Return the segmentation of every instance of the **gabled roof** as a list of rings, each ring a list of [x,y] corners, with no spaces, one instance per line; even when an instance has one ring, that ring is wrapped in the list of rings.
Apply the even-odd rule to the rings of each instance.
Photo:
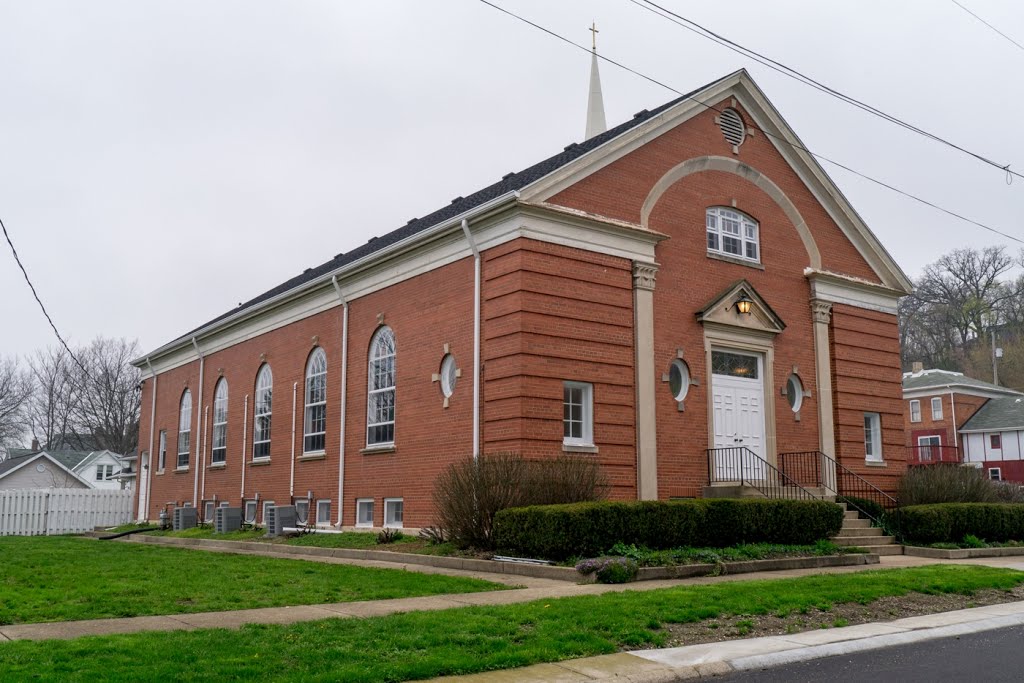
[[[1003,396],[1022,396],[1021,392],[970,377],[958,372],[939,369],[927,369],[923,371],[904,373],[902,386],[905,396],[912,397],[916,395],[925,393],[929,390],[961,390],[994,397]]]
[[[1024,396],[1013,397],[1009,396],[990,399],[961,427],[960,432],[1009,431],[1024,430]]]
[[[48,460],[62,470],[68,475],[81,483],[88,488],[93,488],[90,484],[73,472],[71,468],[65,465],[65,463],[44,451],[38,451],[28,455],[15,458],[11,457],[0,463],[0,480],[26,466],[40,459],[44,459]]]

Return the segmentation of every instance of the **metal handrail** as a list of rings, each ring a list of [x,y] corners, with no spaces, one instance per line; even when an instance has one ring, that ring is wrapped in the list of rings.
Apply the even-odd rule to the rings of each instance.
[[[821,500],[821,496],[816,495],[745,446],[707,449],[708,479],[709,486],[718,483],[737,483],[741,486],[747,485],[759,491],[767,499],[788,499]]]

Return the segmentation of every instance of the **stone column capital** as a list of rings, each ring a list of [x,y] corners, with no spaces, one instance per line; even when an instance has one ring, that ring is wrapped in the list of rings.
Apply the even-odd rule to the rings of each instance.
[[[655,287],[656,274],[660,266],[655,263],[634,262],[632,271],[633,279],[633,288],[639,290],[644,290],[653,291]]]
[[[812,318],[815,323],[829,324],[832,310],[832,303],[815,299],[810,302],[810,304],[812,311]]]

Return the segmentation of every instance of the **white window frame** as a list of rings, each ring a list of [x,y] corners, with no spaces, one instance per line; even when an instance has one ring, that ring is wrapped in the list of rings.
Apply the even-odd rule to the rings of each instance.
[[[255,525],[257,521],[258,507],[258,501],[255,499],[251,499],[243,501],[243,522],[247,524],[251,524]],[[251,505],[252,513],[251,517],[248,513]]]
[[[114,476],[114,465],[110,464],[102,464],[97,466],[95,480],[98,481],[106,481],[110,479]]]
[[[261,506],[262,517],[261,521],[263,526],[266,526],[267,514],[270,507],[277,506],[273,500],[263,500]]]
[[[384,517],[383,522],[385,528],[394,528],[401,529],[404,525],[404,498],[384,498]],[[389,512],[393,510],[395,504],[400,505],[402,510],[401,518],[397,522],[389,521]]]
[[[883,462],[881,418],[880,414],[876,412],[864,412],[865,425],[864,429],[865,459],[868,462]],[[870,422],[870,434],[869,431],[869,420]]]
[[[915,399],[909,401],[910,417],[910,421],[913,423],[918,423],[922,421],[921,410],[921,403],[919,399]]]
[[[192,402],[190,389],[186,389],[183,393],[180,400],[179,407],[178,444],[177,452],[176,469],[181,470],[187,470],[190,464],[190,460],[192,408]]]
[[[760,264],[761,250],[759,240],[759,223],[751,217],[733,208],[714,205],[706,210],[706,246],[709,253]],[[727,239],[738,242],[740,254],[728,251],[725,246]],[[731,232],[730,223],[735,223],[736,232]],[[749,255],[753,250],[754,256]]]
[[[227,446],[226,441],[227,429],[228,391],[229,387],[226,378],[222,377],[218,380],[215,389],[213,415],[213,422],[211,456],[211,464],[221,464],[226,463]]]
[[[371,340],[369,355],[367,386],[368,401],[367,406],[367,439],[366,443],[368,448],[391,446],[395,443],[395,437],[397,402],[396,386],[397,382],[397,350],[395,334],[389,326],[383,326],[377,330]],[[390,439],[378,435],[382,427],[385,430],[390,426]],[[390,399],[390,420],[378,418],[387,417],[387,403]],[[382,404],[385,415],[380,413]],[[386,344],[390,340],[390,347]],[[390,378],[388,371],[390,366]]]
[[[1001,467],[989,467],[988,470],[988,478],[993,481],[1002,481],[1001,471]],[[992,476],[994,472],[995,476]]]
[[[272,431],[273,374],[269,364],[264,363],[260,368],[257,374],[255,393],[254,408],[252,461],[264,461],[270,459],[270,451]]]
[[[318,499],[316,502],[316,527],[327,527],[331,526],[331,499]],[[323,505],[327,507],[326,514],[321,514]]]
[[[204,501],[203,514],[203,522],[209,523],[213,521],[214,513],[216,506],[214,501],[210,500]]]
[[[943,414],[942,397],[933,397],[931,400],[932,421],[943,419]]]
[[[160,430],[159,435],[158,463],[157,472],[162,472],[165,470],[167,449],[167,439],[166,430]]]
[[[589,383],[572,381],[564,381],[563,386],[563,444],[567,446],[593,446],[593,384]],[[572,415],[572,406],[580,406],[580,419],[575,419]],[[580,391],[580,401],[576,403],[572,392]],[[573,434],[575,423],[580,425],[579,436]],[[568,427],[569,433],[565,434]],[[565,415],[568,409],[569,415]]]
[[[305,395],[303,454],[320,454],[326,451],[327,414],[327,360],[326,353],[322,347],[318,347],[311,352],[307,364],[305,378]]]
[[[374,526],[375,498],[360,498],[356,500],[356,527],[365,528],[370,528]],[[369,505],[369,520],[367,523],[361,519],[361,506],[365,505]]]
[[[295,500],[293,504],[295,508],[297,524],[308,525],[310,517],[310,500],[307,498],[300,498]],[[300,508],[305,508],[305,514],[300,516]]]

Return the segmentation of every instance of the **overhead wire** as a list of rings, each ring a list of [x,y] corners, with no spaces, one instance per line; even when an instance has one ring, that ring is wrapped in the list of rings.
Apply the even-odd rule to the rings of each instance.
[[[950,0],[956,5],[993,31],[1020,49],[1024,51],[1024,46],[1019,42],[1000,30],[977,14],[956,0]]]
[[[971,224],[1010,240],[1024,244],[1023,239],[963,215],[857,170],[849,166],[818,153],[813,152],[805,147],[787,139],[751,125],[751,129],[756,130],[769,137],[822,161],[842,169],[861,178],[957,219]],[[724,111],[718,108],[624,64],[599,53],[594,53],[600,59],[704,107],[720,114]],[[521,22],[531,26],[589,54],[592,50],[554,31],[523,17],[488,0],[478,1]]]

